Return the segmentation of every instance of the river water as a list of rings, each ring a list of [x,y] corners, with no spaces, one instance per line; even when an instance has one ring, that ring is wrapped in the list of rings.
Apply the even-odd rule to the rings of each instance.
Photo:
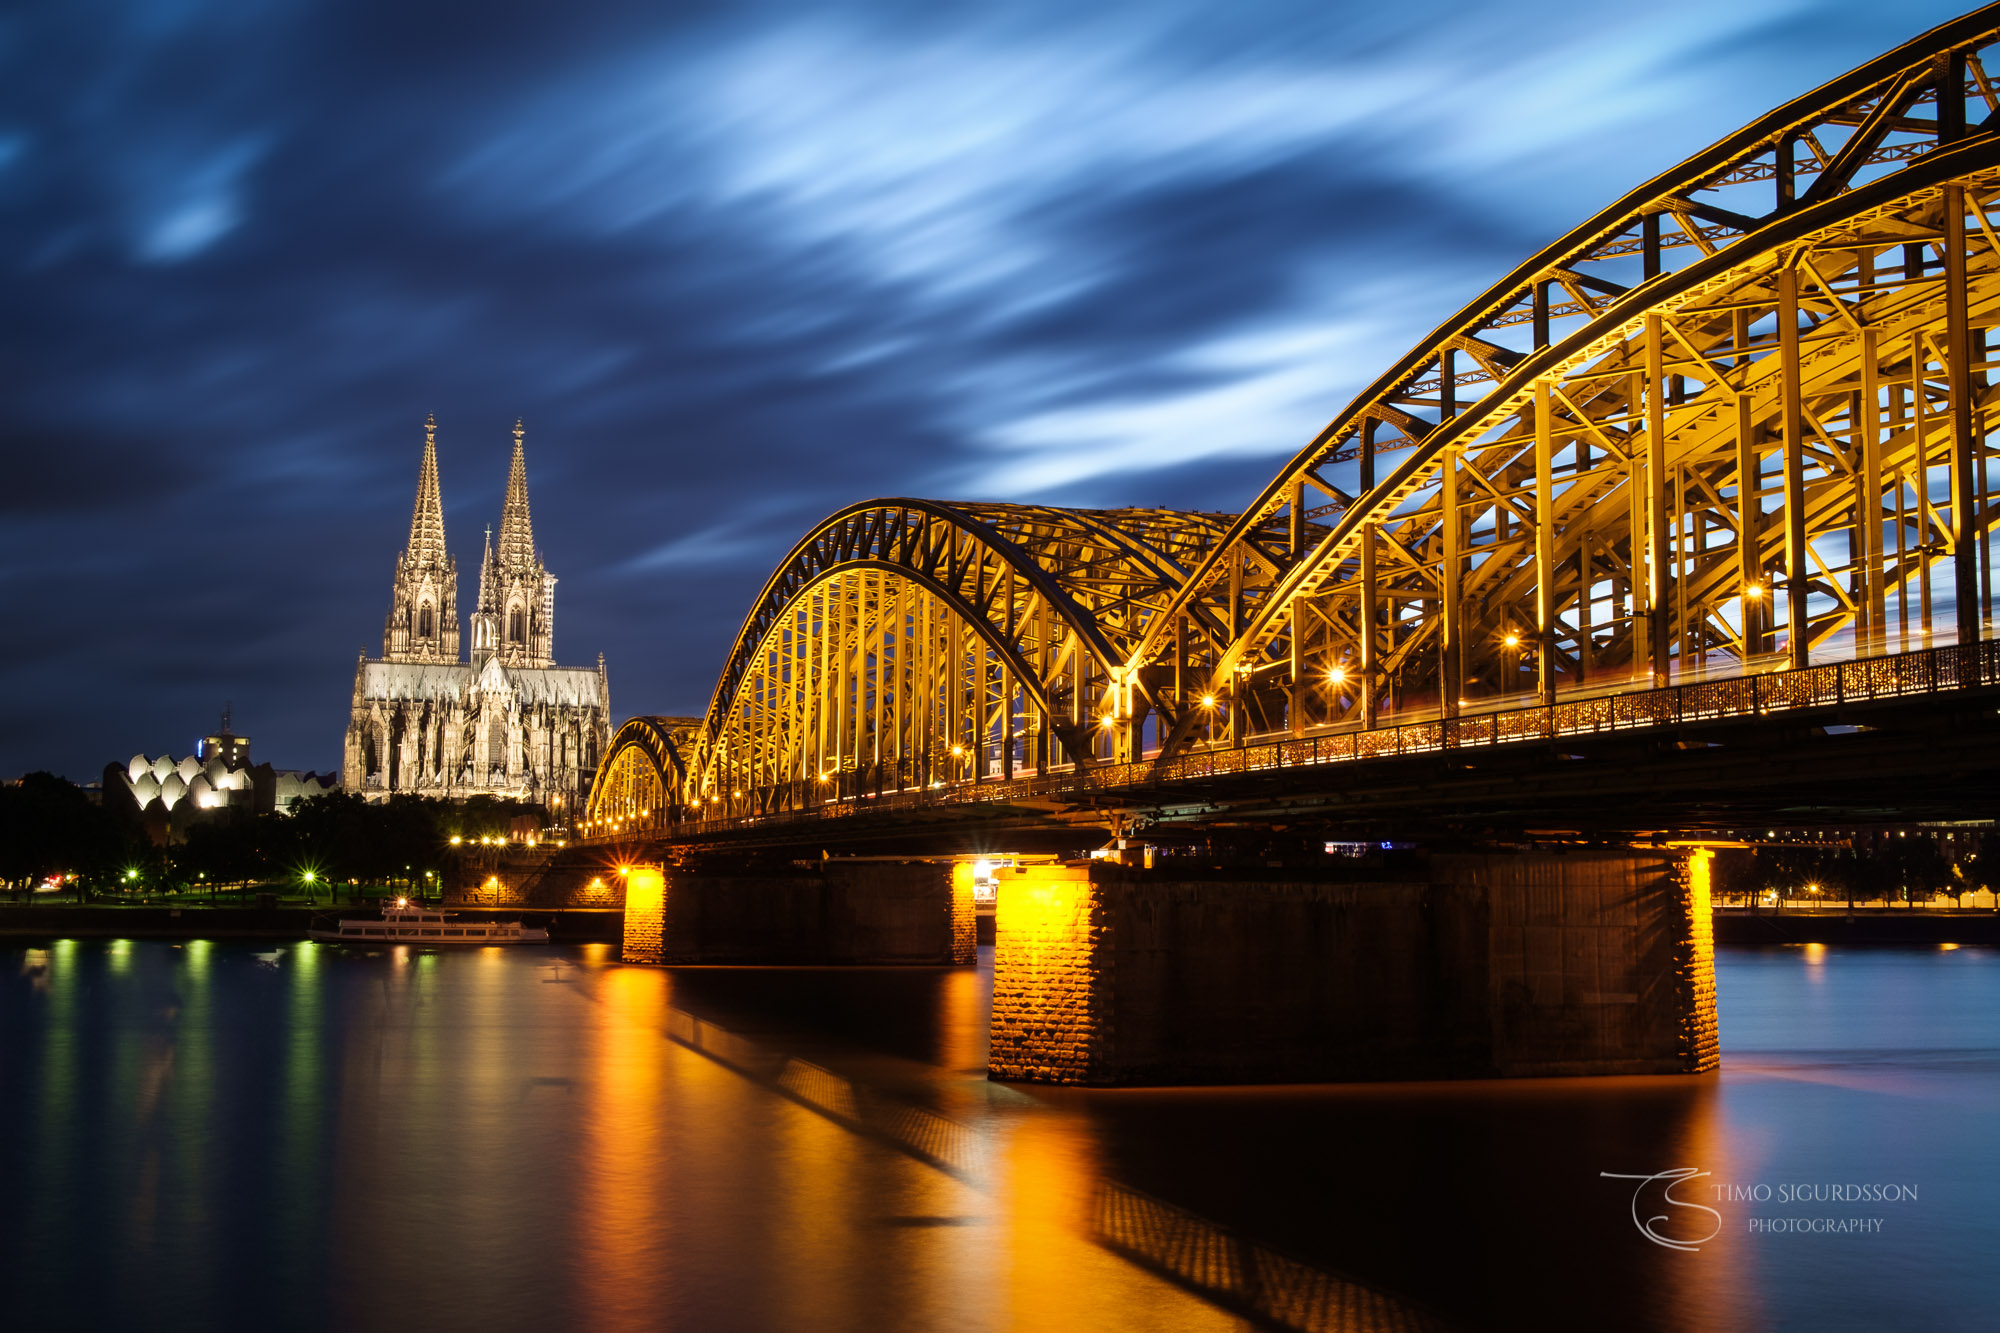
[[[635,1329],[1594,1328],[1996,1328],[2000,1313],[2000,955],[1990,950],[1725,949],[1718,961],[1725,1068],[1717,1077],[1093,1093],[997,1085],[982,1077],[990,961],[961,970],[655,969],[618,966],[607,947],[361,955],[309,944],[75,940],[0,944],[0,1320],[6,1327]],[[1679,1169],[1708,1173],[1679,1182],[1622,1179]]]

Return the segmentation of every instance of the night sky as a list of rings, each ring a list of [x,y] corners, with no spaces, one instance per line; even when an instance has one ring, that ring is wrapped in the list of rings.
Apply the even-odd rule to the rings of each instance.
[[[0,11],[0,443],[7,463],[0,491],[0,775],[45,768],[85,781],[133,752],[186,754],[228,698],[258,757],[284,767],[337,768],[357,652],[379,653],[393,560],[405,539],[426,413],[434,413],[462,614],[474,603],[483,526],[497,521],[514,418],[525,418],[536,535],[557,577],[556,656],[567,665],[608,658],[615,713],[702,712],[740,618],[771,567],[819,516],[882,495],[1236,509],[1373,375],[1510,265],[1611,199],[1760,113],[1966,8],[1926,2],[1612,4],[1571,0],[1479,5],[1352,3],[935,6],[577,4],[50,0]]]

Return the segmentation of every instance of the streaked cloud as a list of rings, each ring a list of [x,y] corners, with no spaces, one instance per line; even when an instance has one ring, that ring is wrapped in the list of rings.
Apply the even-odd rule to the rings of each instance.
[[[0,325],[0,435],[17,454],[6,510],[34,551],[0,552],[15,619],[38,648],[0,665],[0,772],[47,765],[85,776],[105,757],[163,745],[230,696],[272,759],[321,768],[336,758],[353,652],[376,638],[427,411],[438,413],[450,536],[468,570],[498,504],[512,419],[526,416],[538,535],[561,582],[561,656],[608,654],[623,710],[699,712],[736,622],[775,561],[815,518],[876,493],[1078,502],[1240,505],[1360,387],[1508,264],[1597,206],[1770,106],[1957,12],[1954,5],[1775,0],[1624,11],[1578,0],[1500,6],[1150,3],[934,8],[783,0],[686,14],[624,2],[567,9],[459,4],[106,5],[35,6],[0,19],[0,261],[10,318]],[[137,642],[156,660],[210,661],[232,631],[255,638],[258,669],[242,678],[111,666]],[[56,578],[48,554],[66,545],[92,554]]]

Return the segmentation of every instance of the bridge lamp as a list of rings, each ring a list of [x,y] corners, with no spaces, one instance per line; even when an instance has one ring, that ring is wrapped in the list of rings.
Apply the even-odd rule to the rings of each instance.
[[[1103,729],[1108,730],[1113,729],[1116,724],[1116,719],[1114,715],[1110,714],[1104,714],[1101,718],[1101,725]]]
[[[740,798],[743,794],[739,789],[732,792],[732,798]]]
[[[955,757],[962,757],[964,753],[964,749],[962,745],[955,745],[951,746],[951,754]]]
[[[1503,645],[1509,648],[1514,648],[1518,647],[1521,641],[1518,633],[1510,632],[1503,637]]]
[[[1347,676],[1344,669],[1336,666],[1328,669],[1327,675],[1330,682],[1335,685],[1343,684]]]
[[[1213,709],[1216,705],[1216,699],[1214,695],[1210,694],[1205,694],[1201,700],[1201,706],[1206,709]]]
[[[452,835],[449,840],[450,845],[457,846],[462,843],[462,837],[459,835]]]
[[[1763,592],[1761,584],[1753,582],[1745,586],[1743,593],[1744,598],[1753,601],[1761,599]]]

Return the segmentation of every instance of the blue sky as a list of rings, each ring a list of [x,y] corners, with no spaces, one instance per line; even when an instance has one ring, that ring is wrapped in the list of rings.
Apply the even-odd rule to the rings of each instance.
[[[1960,5],[1740,1],[1646,8],[1555,0],[1511,4],[747,5],[291,2],[64,1],[0,13],[0,534],[8,646],[0,658],[0,774],[46,767],[85,780],[112,758],[188,749],[227,698],[261,758],[295,768],[337,765],[356,653],[379,651],[391,566],[405,536],[425,413],[437,414],[448,531],[471,603],[483,525],[497,519],[513,419],[525,418],[537,536],[559,584],[556,653],[566,663],[608,658],[617,712],[701,712],[738,622],[770,568],[819,516],[878,494],[1233,510],[1381,368],[1510,265],[1602,204],[1778,103],[1957,13]]]

